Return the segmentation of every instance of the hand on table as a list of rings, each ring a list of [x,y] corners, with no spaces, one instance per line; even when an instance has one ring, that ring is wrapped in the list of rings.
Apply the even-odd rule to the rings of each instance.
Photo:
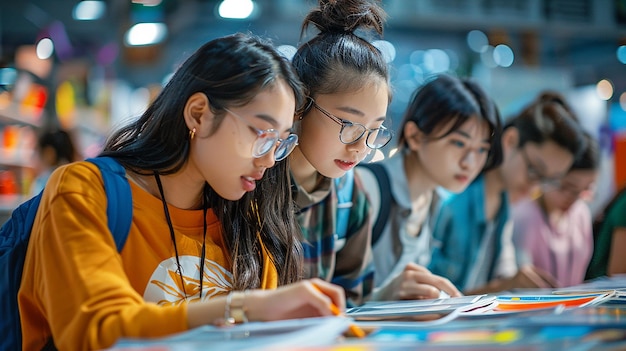
[[[424,299],[434,299],[439,298],[442,291],[451,297],[457,297],[462,296],[461,292],[446,278],[433,274],[426,268],[420,265],[413,263],[409,263],[399,275],[387,286],[382,289],[380,299],[389,300]]]

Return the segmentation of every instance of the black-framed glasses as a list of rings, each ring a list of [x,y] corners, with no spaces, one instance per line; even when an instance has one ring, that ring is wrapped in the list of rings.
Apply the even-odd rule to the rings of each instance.
[[[257,136],[252,148],[252,157],[259,158],[270,152],[275,145],[277,145],[274,151],[274,157],[275,161],[280,161],[286,158],[293,150],[298,143],[298,135],[291,133],[286,139],[280,139],[278,130],[272,129],[262,130],[254,126],[243,117],[224,107],[224,110],[243,121]]]
[[[366,139],[366,145],[372,149],[379,149],[385,146],[392,138],[392,132],[383,126],[373,129],[369,129],[365,126],[361,124],[342,119],[332,114],[318,105],[311,97],[310,99],[312,105],[323,114],[341,126],[339,137],[340,141],[344,144],[351,144],[355,143],[367,134]]]
[[[540,184],[546,186],[558,186],[560,182],[560,178],[555,178],[546,176],[546,175],[539,171],[537,167],[532,163],[526,152],[527,151],[523,147],[519,149],[523,159],[526,164],[527,174],[527,179],[531,182]]]

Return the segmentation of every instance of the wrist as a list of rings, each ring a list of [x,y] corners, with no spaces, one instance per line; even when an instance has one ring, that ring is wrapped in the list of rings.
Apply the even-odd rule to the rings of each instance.
[[[240,324],[248,322],[247,308],[249,301],[247,301],[248,293],[247,289],[244,291],[232,291],[227,295],[226,300],[224,314],[224,323],[228,325]]]
[[[267,291],[254,289],[247,292],[246,299],[246,311],[247,317],[249,321],[266,321],[268,316],[264,314],[263,307],[266,302],[264,301],[263,297],[266,292]]]

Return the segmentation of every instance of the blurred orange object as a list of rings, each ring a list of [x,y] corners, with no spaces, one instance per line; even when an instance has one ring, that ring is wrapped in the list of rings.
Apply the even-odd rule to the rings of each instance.
[[[20,131],[18,126],[13,125],[8,125],[4,127],[2,134],[3,140],[3,146],[6,151],[12,151],[16,149],[18,142],[19,135]]]
[[[13,195],[18,193],[18,187],[15,175],[12,171],[5,170],[0,172],[0,194],[5,195]]]

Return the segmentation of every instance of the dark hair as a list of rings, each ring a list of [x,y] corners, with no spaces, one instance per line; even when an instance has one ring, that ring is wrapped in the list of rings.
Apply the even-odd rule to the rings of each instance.
[[[39,151],[41,152],[50,146],[55,152],[55,157],[54,164],[59,165],[63,163],[69,163],[75,161],[76,157],[75,148],[71,136],[67,131],[59,129],[55,129],[53,130],[45,130],[39,137],[37,146]]]
[[[599,147],[597,141],[588,133],[584,131],[585,143],[585,147],[582,151],[579,156],[574,162],[569,170],[594,170],[598,169],[600,160],[599,159]]]
[[[102,155],[113,156],[128,168],[142,174],[152,174],[155,170],[162,174],[176,173],[188,160],[190,149],[189,131],[183,117],[183,110],[187,100],[196,92],[205,93],[216,116],[213,128],[214,133],[224,118],[224,108],[244,105],[252,100],[257,94],[283,80],[292,88],[296,99],[296,106],[302,105],[305,96],[300,82],[287,60],[276,51],[270,44],[251,34],[235,34],[210,41],[202,46],[181,65],[161,92],[138,120],[118,130],[107,142]],[[234,289],[259,288],[262,271],[262,250],[266,250],[278,269],[279,284],[286,284],[300,279],[302,275],[302,250],[295,220],[295,209],[291,201],[287,162],[279,162],[273,167],[268,169],[253,192],[248,192],[239,201],[230,201],[222,198],[207,185],[209,197],[207,202],[219,219],[225,232],[224,238],[233,262]]]
[[[542,144],[547,141],[553,141],[573,154],[574,159],[578,158],[585,146],[584,134],[575,114],[562,95],[555,92],[546,91],[540,94],[538,98],[527,106],[521,113],[514,117],[506,123],[505,128],[514,127],[519,131],[519,140],[518,147],[522,147],[528,142],[533,142],[538,144]]]
[[[398,143],[399,147],[404,148],[408,146],[406,138],[402,132],[408,122],[414,122],[423,133],[428,135],[447,123],[454,121],[453,125],[440,137],[444,137],[455,131],[468,120],[475,117],[486,121],[490,129],[490,151],[483,170],[487,170],[499,166],[502,160],[501,140],[501,120],[499,110],[493,101],[477,83],[467,78],[460,78],[448,75],[439,75],[416,90],[404,115],[400,130],[400,135]]]
[[[309,25],[314,25],[320,32],[313,38],[299,47],[292,60],[293,65],[308,90],[309,96],[315,97],[320,94],[329,94],[360,89],[373,76],[380,77],[384,82],[389,83],[389,71],[387,63],[380,50],[363,38],[354,33],[359,28],[373,29],[381,36],[386,15],[377,3],[365,0],[319,0],[319,8],[312,10],[303,21],[301,36],[305,32]]]

